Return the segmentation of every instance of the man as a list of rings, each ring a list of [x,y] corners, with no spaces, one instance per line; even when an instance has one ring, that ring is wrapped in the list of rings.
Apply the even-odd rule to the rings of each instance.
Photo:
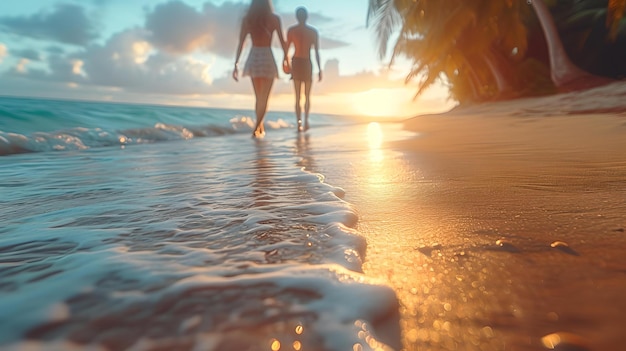
[[[296,9],[296,17],[299,23],[289,28],[287,35],[287,52],[293,43],[295,50],[291,64],[291,72],[294,83],[296,102],[295,108],[298,126],[298,131],[309,130],[309,124],[308,120],[310,108],[310,92],[312,84],[312,65],[310,57],[310,53],[312,46],[315,50],[315,55],[319,73],[319,81],[322,81],[322,72],[320,64],[319,47],[319,36],[316,29],[306,24],[308,17],[308,13],[305,7],[300,7]],[[300,104],[302,85],[304,85],[305,101],[304,108],[305,122],[303,127],[301,117],[302,113]]]

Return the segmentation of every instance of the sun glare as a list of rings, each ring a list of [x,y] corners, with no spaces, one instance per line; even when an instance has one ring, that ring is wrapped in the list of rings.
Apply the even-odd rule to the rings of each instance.
[[[364,184],[366,184],[369,194],[385,200],[390,198],[398,189],[394,185],[393,179],[398,171],[395,166],[396,162],[394,158],[389,156],[389,151],[384,144],[385,144],[386,133],[385,126],[373,121],[367,125],[364,135],[369,150],[367,159],[363,164],[364,167],[362,171],[366,176]]]
[[[401,117],[415,114],[417,106],[412,99],[412,95],[414,91],[407,88],[396,88],[392,89],[374,89],[359,93],[353,94],[351,97],[353,109],[359,114],[366,116],[381,117]]]

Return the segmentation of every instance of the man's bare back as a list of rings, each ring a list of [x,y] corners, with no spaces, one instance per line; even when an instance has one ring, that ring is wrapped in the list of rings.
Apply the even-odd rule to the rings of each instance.
[[[299,24],[292,27],[288,30],[287,38],[288,42],[294,44],[295,51],[293,57],[304,58],[310,59],[310,51],[313,46],[317,43],[318,39],[318,35],[317,31],[312,27],[305,24]]]
[[[293,43],[295,51],[293,55],[293,61],[302,61],[306,60],[307,65],[311,67],[310,52],[312,48],[315,50],[315,56],[319,72],[319,80],[322,80],[319,52],[319,37],[318,32],[314,27],[310,26],[306,23],[308,16],[307,10],[301,7],[297,9],[296,16],[298,20],[298,24],[293,26],[288,29],[287,38],[287,52]],[[299,77],[293,76],[294,80],[299,80],[306,81],[311,79],[305,76],[306,79],[296,79]],[[307,72],[309,77],[312,74]],[[312,68],[308,68],[306,70],[308,71]]]

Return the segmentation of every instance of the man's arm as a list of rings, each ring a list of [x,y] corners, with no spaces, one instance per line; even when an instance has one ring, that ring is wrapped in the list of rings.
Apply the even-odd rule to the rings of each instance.
[[[319,79],[320,82],[322,79],[322,72],[320,60],[319,49],[319,36],[317,30],[314,30],[315,38],[314,43],[315,55],[318,67],[319,75],[318,73]]]
[[[288,56],[291,45],[294,44],[294,40],[293,35],[294,37],[293,28],[289,28],[287,32],[286,43],[286,55]]]

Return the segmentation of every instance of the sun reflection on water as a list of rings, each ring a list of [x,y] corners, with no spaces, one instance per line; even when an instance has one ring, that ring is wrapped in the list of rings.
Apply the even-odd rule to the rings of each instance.
[[[281,348],[281,344],[279,340],[275,339],[273,339],[271,343],[271,350],[274,351],[279,351]]]
[[[368,124],[366,132],[366,140],[368,145],[369,153],[364,174],[367,174],[368,178],[367,184],[370,189],[375,191],[381,197],[388,197],[389,192],[393,190],[388,188],[393,185],[391,180],[395,171],[392,159],[388,159],[388,150],[385,150],[384,144],[385,140],[385,133],[382,126],[378,122],[373,122]]]
[[[293,330],[295,337],[287,337],[282,341],[276,338],[272,338],[269,342],[269,346],[271,351],[289,350],[301,351],[304,346],[302,338],[304,331],[304,326],[300,323],[295,326]],[[290,349],[288,345],[292,345]]]

